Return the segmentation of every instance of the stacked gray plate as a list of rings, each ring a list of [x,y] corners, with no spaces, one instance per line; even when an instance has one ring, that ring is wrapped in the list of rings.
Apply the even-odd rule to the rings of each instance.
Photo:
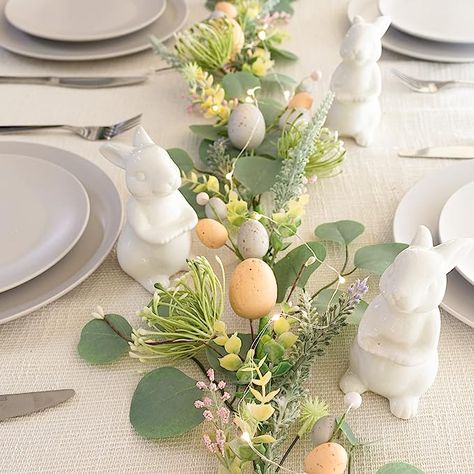
[[[35,58],[62,61],[82,61],[112,58],[136,53],[150,48],[150,36],[154,36],[161,41],[168,39],[185,24],[188,13],[186,0],[35,0],[0,0],[0,46],[14,53]]]

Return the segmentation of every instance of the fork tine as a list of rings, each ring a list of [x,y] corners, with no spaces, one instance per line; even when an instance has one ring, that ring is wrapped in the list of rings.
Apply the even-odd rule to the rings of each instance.
[[[104,136],[107,140],[114,137],[129,130],[139,124],[141,120],[142,114],[133,117],[122,122],[120,122],[104,129]]]
[[[414,84],[419,83],[419,81],[418,80],[407,75],[402,72],[395,69],[392,69],[392,73],[403,82]]]

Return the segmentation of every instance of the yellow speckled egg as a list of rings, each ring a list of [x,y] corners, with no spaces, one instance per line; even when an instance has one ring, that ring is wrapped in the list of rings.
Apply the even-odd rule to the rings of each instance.
[[[237,17],[238,13],[237,8],[232,4],[228,2],[224,1],[221,1],[216,3],[214,10],[217,11],[224,13],[226,16],[233,19]]]
[[[262,260],[255,258],[250,258],[241,262],[236,268],[231,276],[229,294],[230,303],[235,313],[243,318],[252,320],[257,319],[269,314],[272,310],[276,303],[277,295],[277,285],[275,277],[270,267]]]
[[[329,442],[320,445],[313,449],[306,457],[304,463],[306,474],[343,474],[346,469],[348,461],[348,456],[346,450],[338,443]]]
[[[209,248],[216,249],[221,248],[226,242],[228,238],[228,234],[227,230],[224,225],[217,221],[213,219],[206,218],[199,221],[196,227],[196,233],[199,239],[205,246]]]
[[[313,102],[313,98],[309,93],[305,92],[299,92],[289,101],[288,106],[289,109],[301,108],[308,109],[308,110],[312,108]]]

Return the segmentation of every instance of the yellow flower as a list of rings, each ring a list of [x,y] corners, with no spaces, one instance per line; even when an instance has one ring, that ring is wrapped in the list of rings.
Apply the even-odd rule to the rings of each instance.
[[[275,410],[270,404],[261,404],[249,403],[247,406],[249,412],[256,421],[262,422],[268,420],[273,414]]]
[[[227,343],[228,339],[229,339],[227,335],[224,335],[216,337],[214,340],[213,340],[215,344],[220,345],[218,346],[223,346]]]
[[[297,218],[302,216],[303,215],[305,206],[308,204],[309,200],[309,195],[305,194],[300,196],[296,199],[292,200],[288,203],[288,213],[289,217],[293,218]]]
[[[226,326],[225,322],[219,320],[214,323],[214,331],[220,334],[226,334]]]

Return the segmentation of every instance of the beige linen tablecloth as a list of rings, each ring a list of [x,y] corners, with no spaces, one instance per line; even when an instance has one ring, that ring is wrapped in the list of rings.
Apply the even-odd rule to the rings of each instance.
[[[78,357],[76,349],[81,329],[98,303],[108,311],[131,316],[149,300],[146,292],[120,270],[113,252],[87,281],[56,302],[32,314],[0,327],[0,394],[73,387],[78,394],[64,405],[41,413],[0,423],[0,473],[215,473],[215,462],[201,444],[200,428],[173,440],[147,441],[136,434],[127,420],[132,393],[143,373],[153,368],[124,357],[120,362],[103,367],[92,367]],[[313,186],[301,236],[309,240],[316,224],[341,219],[356,219],[366,224],[366,232],[359,240],[360,245],[390,240],[393,215],[400,198],[420,178],[431,170],[452,164],[448,161],[400,159],[395,152],[398,147],[419,147],[429,144],[466,143],[473,140],[474,90],[452,90],[436,95],[416,95],[399,84],[389,72],[393,66],[418,76],[474,78],[474,65],[443,65],[420,62],[385,52],[380,63],[383,75],[383,121],[376,141],[369,149],[359,148],[347,139],[348,152],[343,174]],[[474,473],[474,348],[474,331],[448,314],[443,314],[440,347],[440,370],[435,384],[422,401],[419,417],[410,421],[400,421],[389,414],[387,401],[371,394],[365,395],[362,407],[351,415],[350,421],[361,440],[378,441],[356,458],[357,473],[372,474],[385,462],[398,460],[412,462],[430,474]],[[158,143],[165,147],[183,147],[195,155],[198,143],[186,126],[202,120],[186,112],[186,87],[176,72],[167,72],[154,77],[149,83],[132,88],[86,91],[34,86],[1,85],[0,90],[1,124],[32,123],[108,123],[142,112],[144,125]],[[344,0],[299,0],[289,28],[291,37],[286,46],[301,56],[299,61],[279,68],[299,79],[318,67],[324,74],[319,95],[327,89],[331,72],[339,61],[338,48],[347,27]],[[136,74],[162,63],[150,52],[115,60],[88,63],[63,64],[25,59],[0,51],[0,74]],[[342,411],[342,397],[336,385],[347,364],[347,352],[353,334],[349,331],[330,347],[328,354],[317,361],[308,389],[328,401],[336,414]],[[123,174],[99,155],[99,145],[65,133],[37,133],[12,138],[57,146],[79,153],[107,171],[126,198]],[[286,466],[301,473],[303,456],[310,448],[310,442],[301,442],[290,457]],[[207,15],[202,0],[189,0],[191,12],[189,23]],[[228,310],[225,318],[231,329],[246,329]],[[193,377],[201,376],[192,363],[182,363],[180,367]],[[229,270],[236,261],[224,250],[219,253]],[[195,242],[195,252],[211,255]],[[321,283],[328,280],[323,270],[319,276]],[[130,141],[130,134],[118,140]]]

